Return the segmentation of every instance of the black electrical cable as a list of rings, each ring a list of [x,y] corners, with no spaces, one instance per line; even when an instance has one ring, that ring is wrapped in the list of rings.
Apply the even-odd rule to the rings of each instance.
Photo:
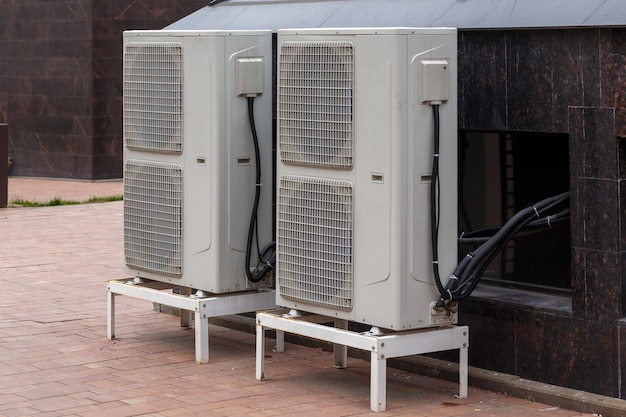
[[[560,225],[569,221],[570,217],[570,209],[566,208],[559,212],[530,222],[526,226],[524,229],[517,233],[515,237],[523,237],[543,232],[552,228]],[[475,245],[484,243],[495,235],[502,227],[490,227],[462,233],[458,240],[459,243],[467,245]]]
[[[434,133],[433,148],[433,160],[431,176],[430,200],[431,208],[430,216],[431,224],[432,263],[435,284],[441,296],[435,307],[441,308],[445,307],[447,303],[466,299],[476,287],[483,273],[494,258],[506,245],[513,238],[521,232],[529,232],[536,229],[549,227],[569,219],[569,192],[550,197],[522,210],[516,214],[500,228],[484,229],[473,235],[460,237],[460,242],[465,243],[480,243],[479,247],[467,254],[458,264],[445,286],[441,281],[438,262],[438,238],[440,218],[440,193],[439,170],[440,126],[439,105],[433,104]]]
[[[526,228],[533,222],[541,223],[553,217],[549,213],[556,209],[561,210],[554,215],[559,216],[568,216],[568,210],[562,210],[562,206],[569,203],[569,191],[561,194],[547,198],[518,212],[509,220],[492,236],[476,249],[465,256],[458,264],[446,286],[441,298],[436,306],[442,307],[449,300],[460,301],[466,299],[476,287],[484,271],[495,257],[517,233]]]
[[[438,264],[438,238],[440,215],[439,211],[440,205],[439,161],[440,133],[439,104],[432,105],[433,113],[434,130],[433,151],[433,159],[431,175],[430,198],[431,208],[430,212],[431,228],[432,264],[435,283],[443,299],[445,296],[445,289],[441,281]]]
[[[258,235],[258,220],[257,218],[261,187],[261,167],[260,152],[254,117],[254,97],[248,97],[247,101],[248,105],[248,114],[254,147],[255,159],[255,194],[250,221],[247,240],[245,263],[246,276],[249,281],[255,283],[261,281],[267,273],[273,269],[275,262],[275,242],[269,243],[259,250]],[[252,272],[250,266],[253,240],[256,234],[257,251],[259,262],[263,267],[256,274]],[[269,257],[265,258],[268,253]]]

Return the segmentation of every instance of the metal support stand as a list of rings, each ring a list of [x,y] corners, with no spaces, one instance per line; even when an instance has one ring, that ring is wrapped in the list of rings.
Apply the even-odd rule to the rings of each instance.
[[[251,312],[276,308],[274,291],[262,289],[255,291],[241,293],[221,294],[207,294],[200,292],[196,294],[191,294],[191,288],[181,288],[181,294],[163,291],[175,288],[176,286],[155,281],[131,279],[127,280],[112,280],[107,282],[107,339],[115,339],[115,295],[125,295],[180,309],[181,313],[180,319],[181,327],[191,327],[191,315],[194,314],[195,330],[195,350],[197,363],[209,363],[209,349],[208,318],[213,317]]]
[[[258,312],[256,316],[256,380],[264,380],[265,334],[266,329],[292,333],[333,343],[335,347],[334,354],[335,366],[346,367],[347,346],[371,352],[370,399],[370,409],[375,412],[386,411],[386,360],[392,358],[455,349],[460,349],[459,372],[459,398],[466,398],[468,386],[468,362],[469,328],[465,326],[452,326],[401,332],[382,333],[378,331],[359,333],[347,330],[346,321],[315,315],[303,315],[298,312],[272,311],[274,312]],[[335,322],[334,328],[319,323]]]

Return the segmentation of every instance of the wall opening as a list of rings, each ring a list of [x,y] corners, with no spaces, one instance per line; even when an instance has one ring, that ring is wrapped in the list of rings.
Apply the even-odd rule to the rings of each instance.
[[[569,165],[569,143],[567,134],[556,134],[517,132],[497,132],[461,131],[459,135],[459,233],[468,232],[484,228],[501,226],[517,212],[545,198],[568,191],[570,182]],[[570,223],[566,222],[560,225],[532,235],[515,237],[492,262],[483,275],[482,283],[550,292],[568,292],[571,287],[570,265],[571,261],[570,240]],[[463,243],[459,248],[459,256],[463,256],[474,248]]]

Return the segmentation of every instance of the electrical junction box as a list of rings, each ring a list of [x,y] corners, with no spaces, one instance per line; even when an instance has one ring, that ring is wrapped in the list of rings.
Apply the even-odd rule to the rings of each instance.
[[[449,64],[448,60],[436,59],[425,59],[420,61],[418,74],[419,80],[419,100],[420,104],[429,103],[444,103],[448,101],[450,76],[449,73]]]
[[[263,58],[256,57],[254,58],[238,58],[236,66],[237,90],[237,95],[255,96],[263,94],[264,80],[264,65]]]

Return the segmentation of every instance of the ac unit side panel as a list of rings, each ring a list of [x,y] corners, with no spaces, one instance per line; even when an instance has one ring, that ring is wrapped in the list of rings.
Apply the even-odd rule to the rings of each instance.
[[[406,121],[407,117],[406,98],[406,36],[379,36],[357,35],[355,40],[357,48],[356,69],[356,92],[359,99],[356,104],[356,172],[358,180],[355,194],[357,219],[355,227],[360,238],[355,242],[357,289],[358,302],[355,311],[356,321],[387,328],[399,329],[405,320],[406,306],[402,300],[405,290],[406,228],[403,220],[406,216],[406,178],[407,158]]]
[[[411,274],[414,280],[430,284],[434,282],[430,256],[431,252],[430,239],[422,239],[430,236],[430,215],[422,215],[430,212],[430,181],[426,180],[430,175],[432,167],[432,150],[434,123],[432,105],[420,103],[423,96],[419,86],[420,72],[424,70],[423,62],[447,62],[447,74],[448,90],[456,92],[457,78],[457,42],[455,32],[448,35],[420,37],[420,44],[413,47],[414,53],[410,69],[410,82],[411,100],[414,116],[410,125],[410,135],[418,139],[410,145],[410,153],[413,163],[411,169],[411,204],[417,208],[410,217],[412,237],[409,243],[411,258]],[[457,216],[458,212],[457,189],[457,93],[449,94],[448,100],[439,104],[440,130],[439,170],[440,174],[440,198],[439,259],[439,269],[444,286],[457,263]]]
[[[409,251],[409,276],[407,292],[407,304],[416,305],[412,317],[419,318],[417,325],[433,325],[457,322],[457,315],[446,312],[432,312],[429,303],[440,295],[434,283],[434,276],[432,264],[431,228],[430,223],[430,181],[426,180],[430,175],[432,167],[432,150],[434,123],[432,106],[422,102],[424,96],[438,101],[438,93],[428,97],[433,91],[422,92],[419,82],[425,67],[422,62],[445,63],[447,88],[450,93],[447,100],[439,103],[440,129],[439,168],[440,178],[440,217],[438,237],[438,270],[444,286],[457,264],[457,219],[458,213],[457,190],[457,98],[456,90],[457,57],[457,40],[455,31],[451,30],[449,34],[444,34],[437,36],[425,35],[415,39],[410,67],[409,86],[411,105],[414,115],[409,125],[410,136],[418,139],[410,144],[409,153],[413,162],[409,176],[412,182],[409,187],[411,194],[409,204],[415,208],[408,219],[411,232],[408,243]],[[432,82],[436,83],[439,79],[435,78]]]
[[[183,52],[181,101],[182,105],[182,153],[153,152],[126,146],[124,152],[124,160],[136,158],[154,162],[180,164],[183,173],[181,214],[182,218],[182,275],[174,276],[140,270],[126,264],[127,272],[153,279],[171,282],[214,293],[240,291],[248,287],[243,264],[245,257],[240,244],[246,237],[239,237],[235,248],[231,246],[229,233],[233,225],[248,224],[249,215],[243,216],[235,211],[234,216],[230,211],[229,195],[236,195],[241,191],[230,188],[241,188],[245,182],[254,183],[254,179],[233,181],[231,169],[234,164],[230,160],[230,141],[250,140],[250,134],[243,138],[241,132],[231,132],[230,124],[247,125],[248,118],[245,109],[232,103],[246,100],[233,94],[234,74],[228,60],[245,49],[255,56],[271,57],[271,36],[270,32],[242,34],[203,32],[195,34],[159,31],[133,31],[124,33],[125,45],[132,43],[156,44],[166,42],[181,44]],[[271,118],[271,105],[265,104],[257,107],[257,118]],[[262,230],[270,229],[269,208],[262,212]],[[246,186],[241,192],[248,196],[234,203],[240,205],[252,201],[251,192]],[[156,183],[154,193],[163,193],[165,185]],[[264,126],[260,134],[266,137],[271,135]],[[272,151],[266,149],[267,139],[263,144],[265,154]],[[236,42],[230,42],[230,37],[237,38]],[[271,91],[271,81],[267,88]]]
[[[355,157],[357,222],[356,227],[361,237],[356,243],[356,253],[364,259],[377,259],[376,263],[356,262],[355,272],[359,279],[359,286],[368,287],[386,282],[385,286],[401,285],[400,280],[390,278],[398,274],[397,267],[405,257],[404,238],[406,234],[402,222],[406,215],[406,205],[402,202],[405,198],[407,157],[406,150],[406,121],[407,117],[406,98],[406,36],[376,36],[356,35],[355,39],[356,49],[356,86],[355,121],[356,153]],[[389,290],[394,293],[402,293],[402,288]]]
[[[227,226],[224,230],[224,254],[229,268],[222,276],[231,282],[224,282],[223,287],[242,289],[253,287],[272,286],[272,276],[257,284],[251,284],[246,277],[245,252],[256,187],[255,173],[256,169],[254,146],[248,114],[248,97],[238,96],[237,83],[237,66],[242,59],[254,58],[257,63],[253,71],[263,70],[259,76],[263,82],[262,93],[253,99],[253,112],[260,153],[261,179],[259,184],[260,194],[257,216],[256,233],[260,248],[273,240],[272,183],[273,176],[272,155],[272,78],[271,33],[267,32],[264,36],[240,36],[226,38],[225,47],[225,71],[228,75],[228,82],[224,87],[226,96],[231,98],[225,110],[225,134],[230,140],[223,143],[224,183],[223,188],[225,192],[222,207],[222,223]],[[252,248],[251,261],[251,268],[261,267],[257,255],[256,236]]]
[[[228,187],[228,217],[231,219],[228,240],[233,250],[241,252],[245,250],[249,221],[239,221],[250,217],[254,194],[256,188],[255,175],[256,168],[253,141],[248,120],[248,97],[237,97],[237,85],[234,81],[227,86],[228,94],[236,99],[231,100],[227,115],[227,123],[228,135],[231,139],[228,144],[227,153],[229,186]],[[230,45],[227,73],[236,74],[238,65],[247,57],[261,63],[255,65],[255,73],[260,69],[263,85],[263,92],[254,97],[253,110],[260,151],[261,171],[259,215],[262,220],[258,225],[260,242],[268,242],[272,240],[272,222],[267,220],[272,218],[272,190],[273,186],[272,145],[272,76],[271,57],[260,52],[271,50],[271,36],[257,38],[258,46],[252,49],[248,46],[235,43]],[[229,38],[228,41],[234,42],[238,40]]]

